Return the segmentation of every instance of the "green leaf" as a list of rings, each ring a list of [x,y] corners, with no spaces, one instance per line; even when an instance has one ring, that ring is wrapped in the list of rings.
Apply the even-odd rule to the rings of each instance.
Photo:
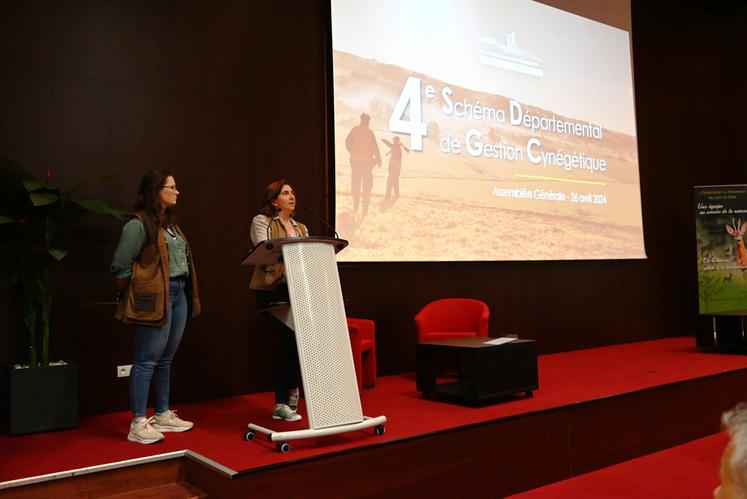
[[[103,181],[112,179],[116,177],[116,175],[110,175],[106,176],[102,176],[86,180],[74,186],[70,189],[66,191],[61,193],[61,199],[63,204],[71,201],[75,201],[72,198],[75,193],[82,188],[86,186],[91,185]]]
[[[46,192],[30,192],[29,196],[34,207],[47,205],[51,204],[59,200],[59,196],[52,193]]]
[[[45,184],[34,179],[30,180],[28,179],[23,181],[23,184],[27,191],[28,192],[32,192],[41,189],[45,187]]]
[[[84,208],[86,210],[94,213],[113,216],[119,220],[124,220],[127,212],[111,207],[105,200],[97,199],[95,200],[73,200],[73,202]]]
[[[7,180],[11,179],[15,181],[27,180],[32,181],[37,179],[29,172],[4,156],[0,155],[0,172],[6,181]]]
[[[48,248],[47,250],[50,255],[58,261],[62,260],[67,254],[69,252],[66,250],[54,248]]]

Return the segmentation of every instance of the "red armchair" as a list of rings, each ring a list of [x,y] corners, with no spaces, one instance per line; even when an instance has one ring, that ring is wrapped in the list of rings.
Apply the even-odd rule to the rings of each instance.
[[[464,298],[448,298],[434,301],[426,305],[415,317],[418,333],[418,342],[434,341],[451,338],[474,337],[488,337],[489,308],[485,303],[479,300]]]
[[[361,391],[363,387],[370,388],[374,387],[376,378],[376,356],[375,325],[374,321],[365,319],[351,318],[347,317],[347,322],[350,335],[351,344],[358,385]]]

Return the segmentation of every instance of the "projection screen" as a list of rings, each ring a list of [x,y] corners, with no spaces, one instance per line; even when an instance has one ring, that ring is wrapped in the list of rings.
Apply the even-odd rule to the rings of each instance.
[[[340,261],[458,261],[612,259],[645,258],[642,221],[629,32],[530,0],[331,0],[334,125],[335,222],[338,233],[351,243],[338,257]]]

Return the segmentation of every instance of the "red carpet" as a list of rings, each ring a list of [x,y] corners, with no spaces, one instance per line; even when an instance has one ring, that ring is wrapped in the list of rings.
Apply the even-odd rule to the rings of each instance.
[[[196,430],[180,434],[167,434],[166,443],[148,446],[127,442],[125,438],[130,418],[127,412],[84,418],[79,429],[19,437],[0,437],[0,482],[179,450],[190,449],[237,472],[356,447],[366,446],[533,411],[538,411],[669,383],[747,368],[747,356],[700,353],[694,346],[693,338],[680,337],[543,356],[539,359],[540,388],[530,400],[518,397],[480,408],[474,408],[422,399],[415,389],[414,375],[381,377],[375,389],[365,390],[362,397],[364,413],[369,416],[387,415],[386,435],[376,437],[369,431],[292,442],[293,450],[288,454],[280,454],[264,437],[248,443],[243,440],[246,424],[251,421],[276,430],[304,428],[304,422],[280,424],[268,418],[273,394],[265,393],[176,406],[182,416],[195,422]]]
[[[712,492],[719,483],[720,458],[728,440],[726,434],[718,434],[646,456],[509,497],[513,499],[542,499],[565,498],[581,499],[588,498],[622,499],[639,498],[659,498],[698,499],[712,497]]]

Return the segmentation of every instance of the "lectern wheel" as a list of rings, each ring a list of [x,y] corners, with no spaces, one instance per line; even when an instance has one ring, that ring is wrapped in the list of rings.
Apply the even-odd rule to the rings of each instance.
[[[374,434],[377,435],[383,435],[385,432],[385,426],[381,425],[378,425],[374,427]]]
[[[244,437],[246,441],[250,441],[254,440],[256,435],[254,431],[250,430],[245,433]]]
[[[278,442],[276,446],[279,453],[286,453],[290,452],[291,448],[289,443],[285,442]]]

